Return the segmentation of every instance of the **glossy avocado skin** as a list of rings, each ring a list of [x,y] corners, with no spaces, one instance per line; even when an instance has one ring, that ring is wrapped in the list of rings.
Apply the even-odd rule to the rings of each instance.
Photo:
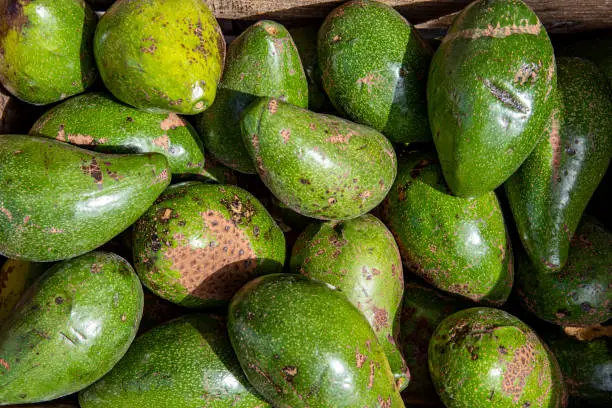
[[[159,153],[165,155],[168,160],[172,174],[176,176],[191,174],[206,176],[204,152],[202,144],[196,131],[192,125],[174,113],[165,114],[151,113],[136,109],[122,103],[105,93],[90,93],[73,97],[43,114],[33,126],[29,133],[32,135],[52,138],[88,149],[104,153]]]
[[[141,1],[119,0],[114,3],[100,20],[94,38],[94,53],[101,77],[108,90],[119,100],[140,109],[157,112],[173,112],[181,114],[196,114],[208,108],[214,100],[223,67],[225,55],[225,41],[218,24],[206,3],[199,0],[155,0]]]
[[[612,251],[612,234],[593,218],[584,216],[570,244],[569,256],[565,267],[558,272],[552,273],[542,273],[537,271],[528,257],[522,252],[518,258],[517,265],[517,294],[524,307],[539,318],[558,325],[583,327],[604,322],[612,318],[612,292],[610,288],[612,284]]]
[[[41,276],[24,295],[11,316],[0,329],[0,405],[48,401],[79,391],[96,381],[110,370],[121,358],[135,337],[142,314],[143,300],[142,286],[132,268],[123,258],[109,252],[95,251],[55,265]]]
[[[239,187],[188,182],[170,186],[134,225],[133,250],[135,268],[144,285],[159,296],[181,306],[199,308],[225,306],[242,285],[254,277],[265,274],[281,272],[285,259],[285,244],[284,235],[268,212],[254,196]]]
[[[82,92],[94,83],[97,76],[96,66],[93,56],[92,43],[97,21],[97,17],[84,0],[1,0],[0,5],[0,70],[0,81],[13,95],[26,102],[37,105],[53,103]]]
[[[392,141],[398,143],[422,142],[432,140],[428,122],[426,96],[427,73],[432,55],[432,51],[409,22],[391,7],[380,2],[365,0],[354,0],[346,3],[333,10],[320,28],[318,39],[318,56],[321,69],[323,86],[335,107],[347,117],[359,123],[373,127],[384,134]]]
[[[150,330],[136,339],[122,360],[102,379],[79,394],[79,403],[82,408],[134,408],[155,407],[180,408],[270,408],[269,404],[259,397],[249,384],[241,369],[227,336],[226,323],[221,320],[208,315],[193,315],[180,317]]]
[[[605,77],[592,62],[578,58],[563,57],[558,59],[558,84],[559,106],[554,109],[542,140],[522,166],[505,184],[508,199],[524,246],[535,269],[540,273],[558,272],[566,263],[571,240],[589,201],[606,172],[612,156],[612,91]]]
[[[261,98],[247,108],[241,121],[242,136],[246,147],[264,183],[281,202],[302,215],[323,220],[339,220],[355,218],[368,212],[381,202],[391,187],[397,172],[397,163],[393,146],[383,135],[373,129],[333,116],[311,112],[272,98]]]
[[[496,305],[504,304],[510,293],[513,283],[513,256],[500,205],[494,191],[471,199],[452,196],[446,185],[435,153],[412,151],[400,157],[398,176],[382,207],[382,216],[398,243],[404,265],[408,271],[415,273],[440,290],[462,296],[473,301]]]
[[[430,67],[427,90],[428,111],[433,137],[447,183],[455,195],[465,197],[478,196],[494,190],[515,172],[540,140],[554,104],[553,92],[556,86],[556,73],[553,49],[545,29],[535,14],[520,0],[480,0],[472,3],[457,16],[434,56]]]
[[[12,315],[12,310],[29,287],[38,277],[50,267],[50,264],[44,263],[38,263],[9,259],[0,266],[0,325]]]
[[[501,310],[489,308],[470,308],[455,313],[445,318],[437,327],[429,346],[429,366],[434,385],[443,402],[448,408],[517,407],[559,408],[564,406],[567,396],[558,364],[554,356],[531,329],[517,318]]]
[[[256,174],[255,167],[244,147],[240,132],[240,118],[244,109],[258,97],[265,96],[276,97],[286,102],[304,108],[308,107],[308,85],[298,51],[287,29],[279,23],[263,20],[249,27],[229,45],[226,65],[214,104],[197,118],[198,130],[207,149],[223,164],[242,173]]]
[[[274,406],[295,408],[354,407],[390,408],[403,407],[389,364],[373,330],[358,309],[349,302],[344,294],[331,288],[327,284],[294,274],[275,274],[256,278],[245,285],[233,299],[229,309],[228,329],[230,340],[247,377],[256,390]]]
[[[0,253],[11,258],[42,262],[60,260],[74,257],[99,247],[124,230],[140,217],[170,182],[170,174],[166,157],[155,153],[136,155],[110,155],[92,152],[51,139],[18,135],[1,135],[0,140],[0,232]]]
[[[352,304],[360,310],[375,331],[379,342],[385,352],[400,391],[406,388],[410,380],[410,373],[396,343],[398,314],[403,292],[403,274],[400,254],[392,234],[374,215],[367,214],[352,220],[311,224],[298,238],[293,248],[290,264],[291,271],[330,284],[344,293]]]

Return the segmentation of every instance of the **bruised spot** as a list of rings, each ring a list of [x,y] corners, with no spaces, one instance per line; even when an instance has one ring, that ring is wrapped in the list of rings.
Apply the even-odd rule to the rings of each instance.
[[[289,141],[290,137],[291,134],[290,129],[282,129],[280,133],[283,139],[283,141],[285,144]]]
[[[95,263],[91,265],[90,271],[92,274],[96,274],[100,272],[102,268],[102,266],[98,264]]]
[[[514,24],[510,26],[503,26],[498,22],[496,26],[490,24],[485,28],[475,28],[462,30],[450,33],[445,36],[442,42],[442,44],[459,38],[472,39],[472,40],[484,37],[503,38],[516,34],[520,34],[539,35],[542,28],[540,21],[535,24],[529,24],[528,19],[522,19],[518,25]]]
[[[518,402],[523,393],[528,377],[534,369],[536,357],[535,354],[535,348],[531,341],[528,339],[526,344],[516,350],[510,363],[506,366],[501,387],[504,394],[511,396],[514,403]]]
[[[3,207],[0,207],[0,212],[4,214],[8,219],[10,221],[12,221],[12,213],[7,209]]]
[[[10,366],[8,362],[2,358],[0,358],[0,365],[2,365],[6,370],[10,370]]]
[[[540,61],[537,63],[523,63],[518,71],[514,77],[514,82],[519,84],[524,85],[529,82],[532,84],[535,84],[539,72],[542,68],[542,62]]]
[[[336,198],[332,197],[331,196],[328,200],[328,204],[333,205],[334,203],[335,205],[337,201]]]
[[[278,34],[278,30],[273,25],[269,25],[267,24],[265,28],[264,28],[267,33],[274,36]]]
[[[275,99],[271,99],[268,104],[268,110],[271,114],[275,114],[277,112],[278,106],[278,101]]]
[[[560,182],[558,172],[561,162],[562,150],[560,132],[560,125],[558,115],[560,111],[556,110],[552,114],[550,127],[549,142],[551,146],[552,152],[553,181],[554,183]]]
[[[508,91],[495,84],[487,78],[482,78],[480,77],[478,78],[492,95],[500,102],[505,106],[513,110],[523,114],[528,114],[529,110],[528,106],[524,105],[518,98],[513,95]]]
[[[162,221],[168,221],[171,217],[172,213],[172,209],[168,208],[166,208],[160,218],[161,218]]]
[[[356,364],[357,369],[358,368],[362,368],[363,365],[367,359],[367,357],[363,354],[360,353],[358,349],[357,350],[355,354]]]
[[[368,198],[371,197],[372,193],[369,191],[363,191],[365,192],[361,192],[358,196],[358,198],[363,200]]]
[[[153,144],[162,148],[167,151],[169,148],[169,139],[168,135],[165,134],[155,139],[152,140]]]
[[[370,361],[369,366],[370,371],[369,376],[368,385],[368,389],[370,389],[372,388],[374,384],[375,366],[374,362],[372,361]]]
[[[160,128],[165,131],[176,129],[178,127],[182,127],[186,126],[186,124],[184,120],[176,114],[174,113],[169,113],[168,117],[161,122],[160,124]]]
[[[282,368],[283,378],[284,376],[285,381],[289,382],[293,382],[293,379],[297,376],[298,372],[298,371],[297,367],[293,366],[286,366]]]
[[[332,39],[332,42],[336,43],[340,41],[343,38],[339,35],[335,35]]]
[[[92,177],[95,183],[101,187],[103,180],[103,174],[99,166],[95,157],[93,157],[90,164],[86,165],[86,164],[81,165],[81,169],[83,173]]]
[[[372,305],[371,309],[373,313],[373,321],[372,321],[375,331],[377,332],[384,328],[389,328],[389,319],[388,312],[383,308],[379,308],[373,305]]]
[[[314,131],[315,129],[316,131],[316,124],[311,122],[309,125],[309,129]]]
[[[8,28],[13,29],[19,33],[21,33],[24,26],[29,26],[29,18],[25,14],[23,8],[31,2],[31,0],[19,0],[15,1],[9,1],[8,4],[4,3],[6,6],[6,19],[0,22],[0,32],[6,33]]]
[[[325,138],[325,142],[335,144],[347,144],[351,141],[349,140],[356,134],[352,131],[349,131],[346,135],[340,134],[342,133],[337,133],[326,139]]]

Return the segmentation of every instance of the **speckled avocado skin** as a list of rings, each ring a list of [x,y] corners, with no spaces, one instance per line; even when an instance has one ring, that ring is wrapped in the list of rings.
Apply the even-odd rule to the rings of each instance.
[[[206,3],[200,0],[117,0],[100,20],[94,37],[94,55],[104,84],[116,98],[139,109],[160,112],[172,112],[184,114],[196,114],[208,108],[214,101],[225,58],[225,41],[218,24]]]
[[[446,181],[454,194],[463,197],[478,196],[496,189],[515,172],[540,140],[553,106],[553,94],[556,84],[556,73],[553,49],[545,29],[533,11],[520,0],[480,0],[472,3],[457,16],[434,56],[430,67],[427,90],[428,111],[431,129]]]
[[[37,263],[25,261],[9,259],[0,268],[0,326],[12,313],[13,307],[17,304],[24,293],[37,278],[51,266],[46,263]]]
[[[88,386],[106,374],[124,355],[135,336],[142,315],[143,301],[142,287],[132,268],[123,258],[108,252],[96,251],[55,265],[41,276],[24,295],[11,316],[0,328],[0,405],[48,401],[76,392]]]
[[[111,155],[92,152],[51,139],[18,135],[1,135],[0,143],[0,252],[10,258],[44,262],[71,258],[92,250],[107,242],[128,227],[141,216],[170,182],[170,174],[166,157],[155,153],[132,155]]]
[[[82,0],[0,0],[0,81],[12,94],[29,103],[39,105],[53,103],[82,92],[95,82],[97,73],[92,50],[92,43],[97,20],[96,16],[90,7]]]
[[[538,272],[525,254],[520,252],[517,263],[517,293],[524,307],[539,318],[561,326],[578,326],[582,327],[604,322],[612,317],[612,265],[612,234],[593,218],[585,216],[571,241],[568,260],[564,268],[554,273],[544,273]]]
[[[151,113],[139,110],[119,102],[106,93],[91,93],[74,97],[53,108],[40,117],[29,132],[31,135],[47,137],[79,146],[87,149],[105,153],[146,153],[153,152],[163,154],[168,160],[172,174],[176,176],[187,174],[206,175],[203,146],[196,131],[192,125],[174,113],[166,114]]]
[[[556,272],[563,268],[567,260],[570,242],[586,206],[606,172],[612,156],[612,92],[605,77],[592,62],[583,59],[562,57],[558,59],[558,92],[560,100],[558,108],[554,109],[542,140],[522,166],[505,184],[508,199],[524,246],[536,270],[541,273]]]
[[[393,376],[383,350],[377,341],[375,333],[359,310],[349,302],[342,292],[330,288],[327,284],[294,274],[275,274],[257,278],[246,284],[233,299],[229,309],[228,331],[231,342],[241,366],[250,382],[261,395],[277,407],[307,408],[342,407],[396,408],[404,406],[395,385]]]
[[[383,135],[373,129],[333,116],[311,112],[272,98],[261,98],[247,108],[240,123],[245,145],[262,180],[277,198],[290,208],[303,215],[324,220],[338,220],[355,218],[368,212],[381,202],[391,187],[397,173],[397,163],[393,146]]]
[[[248,192],[236,186],[213,185],[196,182],[187,182],[171,186],[139,220],[134,227],[133,253],[136,270],[144,285],[161,297],[184,307],[209,307],[225,305],[243,284],[254,277],[265,274],[281,272],[285,259],[285,244],[284,235],[273,219],[257,199]]]
[[[397,143],[424,142],[432,139],[427,117],[426,88],[427,74],[432,52],[413,27],[393,8],[380,2],[365,0],[355,0],[343,4],[330,13],[320,29],[318,39],[318,54],[324,88],[335,107],[346,116],[355,121],[375,128]]]
[[[509,296],[513,282],[513,257],[500,205],[494,191],[472,199],[452,196],[446,185],[435,153],[413,151],[401,156],[397,179],[383,204],[382,216],[397,240],[405,267],[410,271],[419,275],[438,289],[465,297],[473,301],[497,305],[503,304]]]
[[[396,345],[396,337],[398,329],[397,320],[403,292],[403,274],[400,255],[395,241],[391,233],[382,222],[372,215],[367,214],[355,219],[339,222],[312,223],[298,238],[293,248],[290,263],[291,270],[313,279],[328,283],[343,292],[352,304],[362,312],[376,333],[378,340],[386,355],[400,391],[406,388],[410,380],[410,373],[403,358]]]
[[[270,408],[269,404],[259,397],[249,384],[241,369],[228,339],[225,321],[206,315],[193,315],[179,318],[154,328],[136,339],[125,356],[113,369],[110,373],[93,385],[79,394],[79,401],[81,408],[138,408],[155,407],[178,408]]]
[[[258,97],[263,96],[276,97],[284,101],[304,108],[308,107],[308,85],[298,51],[289,33],[283,25],[272,21],[264,20],[249,27],[230,44],[225,67],[215,103],[197,118],[198,129],[206,147],[221,163],[240,172],[253,174],[257,172],[244,146],[240,132],[240,118],[244,109]]]
[[[541,341],[534,331],[517,318],[501,310],[489,308],[473,308],[460,311],[444,319],[438,326],[429,345],[429,366],[434,386],[447,408],[514,407],[547,408],[559,408],[565,406],[567,396],[558,364],[554,356]]]

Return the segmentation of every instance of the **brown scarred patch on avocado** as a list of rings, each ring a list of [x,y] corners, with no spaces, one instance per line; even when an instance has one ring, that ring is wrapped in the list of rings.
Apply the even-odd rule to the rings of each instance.
[[[103,180],[103,174],[99,166],[95,157],[93,157],[90,164],[85,164],[81,165],[81,169],[83,173],[90,176],[94,179],[95,183],[101,187]]]
[[[391,397],[386,398],[388,399],[383,399],[383,397],[382,396],[378,396],[378,403],[380,408],[391,408],[391,401],[392,403]]]
[[[373,313],[373,322],[374,328],[376,332],[389,327],[389,316],[387,310],[371,305],[371,309]]]
[[[241,224],[248,225],[255,214],[256,210],[250,199],[247,199],[245,203],[235,194],[231,200],[224,199],[220,201],[222,205],[224,205],[227,210],[230,211],[232,221],[237,224]]]
[[[512,361],[507,365],[503,376],[502,385],[502,392],[507,395],[512,397],[514,403],[518,402],[523,393],[528,377],[534,369],[536,360],[534,343],[528,338],[526,343],[515,351]]]
[[[369,366],[369,371],[370,369],[368,384],[368,389],[370,389],[373,387],[375,371],[375,365],[373,361],[370,361]]]
[[[154,54],[157,49],[157,44],[156,46],[157,41],[151,36],[148,37],[141,40],[145,43],[143,47],[140,48],[141,52],[145,53]]]
[[[268,110],[271,114],[275,114],[277,112],[278,106],[278,101],[275,99],[271,99],[268,104]]]
[[[286,382],[292,382],[295,376],[297,376],[298,372],[298,371],[297,367],[293,366],[284,366],[282,370],[283,376]]]
[[[160,124],[160,128],[165,131],[176,129],[178,127],[182,127],[186,126],[186,124],[184,120],[176,114],[174,113],[169,113],[168,117],[161,122]]]
[[[0,212],[4,214],[9,220],[10,221],[12,221],[13,217],[11,212],[9,210],[2,206],[0,206]]]
[[[558,172],[559,167],[561,163],[562,148],[561,143],[561,139],[559,131],[560,129],[560,125],[559,120],[557,116],[559,112],[556,110],[552,113],[549,140],[552,151],[553,180],[556,184],[559,181]]]
[[[155,178],[155,183],[163,183],[168,180],[168,171],[169,170],[165,169]]]
[[[2,365],[6,370],[10,370],[10,366],[8,362],[2,358],[0,358],[0,365]]]
[[[529,82],[533,84],[536,82],[538,74],[542,67],[542,63],[541,61],[538,63],[523,63],[520,68],[518,72],[517,71],[514,77],[514,82],[519,84],[524,85]]]
[[[278,34],[278,30],[272,25],[267,24],[265,28],[264,28],[267,33],[273,36],[277,35]]]
[[[24,6],[28,5],[32,0],[17,0],[15,1],[11,1],[6,4],[6,19],[0,22],[0,33],[7,33],[8,29],[13,29],[19,33],[23,31],[24,26],[29,25],[29,18],[25,15],[24,10]]]
[[[535,24],[529,24],[527,20],[522,20],[520,25],[513,24],[510,26],[502,26],[499,22],[494,26],[490,24],[485,29],[479,28],[466,29],[459,31],[450,33],[445,36],[442,43],[445,43],[459,38],[472,39],[476,39],[484,37],[503,38],[515,34],[522,34],[539,35],[542,28],[541,24],[539,21]]]
[[[373,85],[378,82],[382,79],[380,75],[379,74],[370,72],[365,76],[361,78],[357,79],[356,83],[363,86],[363,85],[367,86],[367,93],[371,93]]]
[[[102,268],[102,266],[98,264],[95,263],[91,265],[90,271],[92,274],[96,274],[100,272]]]
[[[93,137],[89,135],[79,134],[70,134],[65,132],[65,125],[61,124],[59,127],[58,133],[55,139],[62,142],[68,142],[75,145],[84,146],[93,146],[106,143],[108,139],[106,138],[101,138],[97,140]]]
[[[155,139],[152,140],[153,144],[162,148],[167,151],[169,148],[169,139],[168,135],[165,134]]]
[[[285,144],[289,141],[291,133],[290,129],[282,129],[280,134],[281,134],[282,137]]]
[[[367,357],[363,354],[360,353],[358,347],[355,353],[356,365],[357,368],[362,368],[363,365],[367,359]]]

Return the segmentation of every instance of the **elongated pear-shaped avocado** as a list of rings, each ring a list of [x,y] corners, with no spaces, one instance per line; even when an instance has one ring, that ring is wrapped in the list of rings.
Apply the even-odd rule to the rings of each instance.
[[[49,401],[81,390],[105,375],[123,356],[135,337],[142,314],[143,304],[142,286],[132,268],[123,258],[111,253],[96,251],[55,265],[41,276],[24,295],[10,317],[0,328],[0,405]]]
[[[206,175],[204,152],[199,136],[193,126],[174,113],[160,114],[145,112],[119,102],[106,93],[90,93],[74,97],[56,106],[41,116],[33,126],[29,133],[32,135],[52,138],[91,150],[106,153],[148,153],[155,152],[165,155],[168,160],[171,172],[175,176],[189,174]]]
[[[410,373],[396,343],[398,315],[403,291],[403,274],[401,260],[398,248],[393,236],[383,223],[372,215],[368,214],[355,219],[339,222],[312,223],[298,238],[293,248],[290,264],[292,270],[310,278],[330,284],[344,293],[352,304],[362,312],[376,333],[379,342],[384,350],[400,391],[406,388],[410,380]]]
[[[42,105],[59,101],[82,92],[94,83],[97,73],[93,55],[92,43],[97,21],[96,15],[84,0],[1,0],[0,5],[0,82],[16,97],[31,104]]]
[[[138,155],[111,155],[92,152],[51,139],[19,135],[1,135],[0,140],[0,253],[12,258],[34,261],[55,261],[74,257],[94,249],[107,242],[128,227],[141,216],[171,181],[166,158],[162,155],[154,153]]]
[[[472,3],[457,16],[433,58],[428,76],[427,97],[431,129],[446,181],[454,194],[463,197],[478,196],[494,190],[510,177],[529,155],[540,140],[554,104],[553,92],[556,85],[556,69],[552,45],[544,27],[533,11],[521,0],[479,0]]]
[[[186,182],[169,187],[137,222],[134,227],[133,253],[136,270],[144,284],[158,296],[185,307],[209,307],[226,305],[239,288],[252,278],[265,274],[281,272],[285,259],[285,242],[283,233],[261,203],[247,191],[235,186],[214,185],[195,182]]]
[[[241,120],[242,134],[247,149],[263,182],[279,200],[296,212],[314,218],[326,220],[339,220],[355,218],[368,212],[382,201],[390,189],[397,173],[397,162],[393,146],[383,135],[371,128],[329,115],[314,113],[272,98],[261,98],[248,107]]]
[[[94,38],[94,54],[104,85],[119,100],[140,109],[157,112],[173,112],[183,114],[196,114],[208,108],[214,100],[223,68],[225,55],[225,41],[218,23],[206,2],[199,0],[119,0],[114,3],[100,20]]]
[[[79,403],[82,408],[144,408],[153,407],[176,408],[270,408],[269,404],[256,394],[241,369],[229,341],[225,321],[206,315],[192,315],[178,318],[154,328],[137,338],[121,361],[102,379],[79,394]]]
[[[427,73],[432,55],[432,51],[409,22],[390,6],[377,1],[356,0],[345,3],[332,11],[320,28],[318,40],[318,56],[321,69],[323,86],[334,106],[348,118],[362,124],[370,126],[385,134],[391,141],[398,143],[423,142],[432,140],[428,121],[426,95]]]
[[[0,325],[12,314],[12,310],[29,287],[38,277],[51,266],[45,263],[39,263],[9,259],[0,268]]]
[[[382,216],[398,243],[404,265],[409,271],[417,274],[438,289],[465,297],[473,301],[496,305],[504,304],[510,293],[513,283],[513,259],[510,241],[507,235],[503,216],[499,202],[493,191],[475,198],[464,198],[453,196],[446,185],[435,153],[412,151],[401,157],[396,182],[383,204]]]
[[[523,244],[536,270],[542,273],[559,271],[566,263],[571,240],[588,202],[605,174],[612,156],[612,92],[605,77],[591,61],[565,57],[558,60],[558,81],[559,107],[553,111],[543,139],[522,166],[505,184],[508,199]]]
[[[255,167],[245,149],[240,133],[240,118],[244,109],[258,97],[262,96],[277,97],[284,101],[304,108],[308,107],[308,85],[298,51],[288,31],[280,23],[264,20],[256,23],[248,28],[229,45],[226,65],[214,104],[197,118],[198,130],[207,149],[224,165],[244,173],[256,173]]]
[[[433,383],[445,406],[449,408],[479,408],[483,407],[506,408],[522,407],[541,408],[563,408],[567,397],[560,370],[555,357],[532,329],[517,318],[501,310],[489,308],[471,308],[457,312],[446,318],[438,325],[429,345],[429,365]]]
[[[350,303],[342,292],[333,289],[325,283],[294,274],[274,274],[257,278],[248,283],[236,294],[229,308],[228,330],[230,339],[241,366],[250,382],[259,393],[274,406],[299,408],[314,407],[353,408],[357,407],[390,408],[403,407],[389,364],[372,328],[356,307]]]

